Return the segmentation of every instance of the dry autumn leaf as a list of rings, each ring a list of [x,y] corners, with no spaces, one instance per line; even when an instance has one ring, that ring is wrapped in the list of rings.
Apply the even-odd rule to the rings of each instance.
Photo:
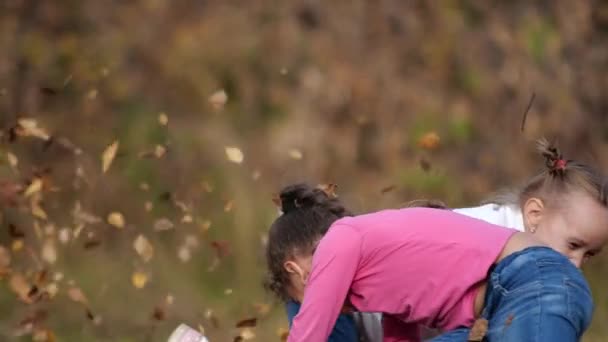
[[[236,323],[236,328],[253,327],[255,327],[257,324],[257,318],[253,317],[253,318],[244,319]]]
[[[32,195],[41,191],[42,190],[43,182],[41,178],[34,178],[25,191],[24,194],[25,197],[28,197]]]
[[[18,122],[19,126],[18,129],[17,134],[23,136],[30,136],[39,138],[43,140],[47,140],[50,139],[50,135],[43,129],[39,127],[37,122],[35,119],[27,118],[21,118]]]
[[[226,92],[222,89],[215,92],[211,95],[209,96],[208,100],[214,109],[218,110],[222,109],[225,105],[228,99],[228,96]]]
[[[10,266],[11,260],[11,255],[9,250],[5,247],[1,245],[0,246],[0,270],[4,270],[8,268]]]
[[[77,303],[85,304],[86,305],[88,301],[86,297],[80,288],[73,286],[68,289],[67,293],[69,298],[73,301]]]
[[[252,329],[248,328],[246,328],[241,331],[240,336],[243,340],[249,340],[254,339],[256,335],[255,334]]]
[[[167,113],[161,112],[158,117],[158,121],[161,126],[167,126],[169,120],[167,115],[165,114]]]
[[[40,200],[36,198],[32,198],[31,203],[30,201],[31,207],[31,211],[32,215],[40,219],[45,220],[48,218],[46,212],[42,208],[40,204]]]
[[[227,146],[229,147],[225,147],[225,153],[227,157],[228,160],[235,163],[240,164],[244,161],[244,156],[241,150],[237,147],[233,147]]]
[[[224,212],[231,212],[234,207],[234,200],[230,200],[226,202],[224,206]]]
[[[119,146],[119,142],[120,141],[116,140],[106,148],[102,154],[102,172],[105,173],[108,171],[116,155]]]
[[[118,212],[113,212],[108,215],[107,222],[111,225],[115,227],[120,229],[124,228],[125,224],[125,222],[124,218],[122,214]]]
[[[23,239],[16,239],[12,241],[11,249],[14,251],[12,252],[17,252],[23,249],[24,245]]]
[[[164,231],[172,229],[174,226],[174,225],[169,219],[165,218],[161,218],[157,220],[156,220],[154,224],[154,230],[157,231]]]
[[[26,303],[31,303],[32,301],[29,295],[32,289],[31,285],[22,274],[18,273],[13,273],[9,281],[9,285],[12,291],[17,295],[19,299]]]
[[[18,158],[13,153],[9,152],[7,152],[7,160],[9,164],[12,168],[16,168],[18,164]]]
[[[132,274],[131,280],[134,287],[138,289],[142,289],[147,284],[148,280],[148,275],[142,272],[138,271],[137,271]]]
[[[440,137],[439,136],[436,132],[432,131],[425,134],[418,140],[418,144],[421,148],[425,149],[430,150],[436,149],[439,145],[440,141]]]
[[[50,264],[54,264],[57,260],[57,253],[54,241],[50,239],[47,239],[42,246],[41,257],[44,261]]]
[[[288,153],[291,158],[295,160],[301,160],[303,157],[303,155],[301,151],[297,149],[290,149]]]
[[[187,246],[183,245],[178,250],[178,258],[184,263],[188,262],[191,258],[191,252],[189,248]]]
[[[142,259],[145,262],[149,262],[152,258],[154,254],[154,250],[151,244],[145,236],[140,234],[134,241],[133,247],[137,253]]]

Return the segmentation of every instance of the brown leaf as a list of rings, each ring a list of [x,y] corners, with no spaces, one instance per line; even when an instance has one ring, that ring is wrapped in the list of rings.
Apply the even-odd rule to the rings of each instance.
[[[426,172],[430,171],[432,166],[430,162],[427,160],[423,158],[421,158],[419,162],[421,169]]]
[[[234,200],[230,200],[226,202],[224,206],[224,212],[228,212],[232,211],[232,210],[234,206],[235,201]]]
[[[395,185],[391,185],[386,187],[385,187],[380,190],[381,194],[385,194],[392,191],[396,189],[398,187]]]
[[[224,257],[230,254],[229,245],[227,241],[221,241],[217,240],[211,242],[211,246],[215,249],[216,255],[219,259],[220,258]]]
[[[5,247],[1,245],[0,246],[0,270],[2,271],[6,270],[10,267],[11,261],[11,255],[9,250]]]
[[[319,184],[317,187],[317,188],[322,190],[329,198],[337,198],[338,196],[336,192],[337,188],[338,188],[337,184],[332,183],[328,183],[326,184]]]
[[[87,249],[92,249],[101,245],[101,240],[97,239],[90,239],[84,243],[84,248]]]
[[[50,264],[54,264],[56,262],[57,258],[57,251],[56,249],[54,240],[50,239],[46,239],[42,247],[41,256],[43,260]]]
[[[12,291],[16,293],[19,299],[26,303],[30,304],[33,302],[29,295],[33,288],[33,287],[26,279],[22,274],[18,273],[13,273],[9,281],[9,285]]]
[[[425,149],[430,150],[436,149],[439,145],[440,141],[440,137],[439,136],[436,132],[432,131],[425,134],[418,140],[418,144],[421,148]]]
[[[253,327],[255,327],[257,324],[257,318],[253,317],[253,318],[244,319],[236,323],[236,328]]]
[[[14,224],[13,223],[9,223],[8,225],[10,237],[14,239],[23,238],[25,237],[25,233]]]
[[[166,309],[162,306],[158,305],[156,306],[155,306],[152,314],[152,318],[156,320],[161,321],[165,320],[167,316],[166,311]]]

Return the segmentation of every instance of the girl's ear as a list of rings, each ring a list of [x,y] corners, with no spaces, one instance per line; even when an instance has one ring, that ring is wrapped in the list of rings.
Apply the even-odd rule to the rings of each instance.
[[[544,206],[544,202],[540,199],[535,197],[530,197],[524,204],[522,210],[523,217],[525,226],[530,232],[534,233],[539,225],[545,210]]]
[[[299,265],[294,261],[285,261],[283,265],[284,268],[288,273],[296,275],[300,275],[303,274],[303,271]]]

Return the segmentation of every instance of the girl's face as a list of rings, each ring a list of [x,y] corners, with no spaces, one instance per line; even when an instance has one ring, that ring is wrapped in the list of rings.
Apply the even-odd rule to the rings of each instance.
[[[601,204],[595,199],[583,192],[573,192],[557,203],[555,207],[548,208],[540,198],[529,198],[523,206],[524,222],[527,230],[533,233],[543,242],[552,248],[568,257],[578,268],[591,257],[599,253],[603,246],[608,240],[608,209]]]

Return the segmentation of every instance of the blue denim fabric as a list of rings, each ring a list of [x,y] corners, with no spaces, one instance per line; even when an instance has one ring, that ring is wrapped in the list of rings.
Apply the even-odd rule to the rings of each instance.
[[[482,317],[488,320],[489,326],[484,341],[495,342],[523,342],[527,341],[542,342],[567,342],[579,340],[591,321],[593,309],[593,302],[590,290],[582,272],[573,265],[567,258],[547,247],[531,247],[508,256],[496,265],[489,274],[488,285]],[[435,342],[458,341],[466,341],[469,332],[469,328],[459,328],[429,340]]]
[[[338,318],[330,336],[329,337],[328,342],[354,342],[358,341],[358,336],[357,327],[352,316],[345,314],[341,314]],[[289,324],[290,328],[294,318],[298,313],[300,308],[300,304],[293,301],[289,301],[286,305],[287,312]]]

